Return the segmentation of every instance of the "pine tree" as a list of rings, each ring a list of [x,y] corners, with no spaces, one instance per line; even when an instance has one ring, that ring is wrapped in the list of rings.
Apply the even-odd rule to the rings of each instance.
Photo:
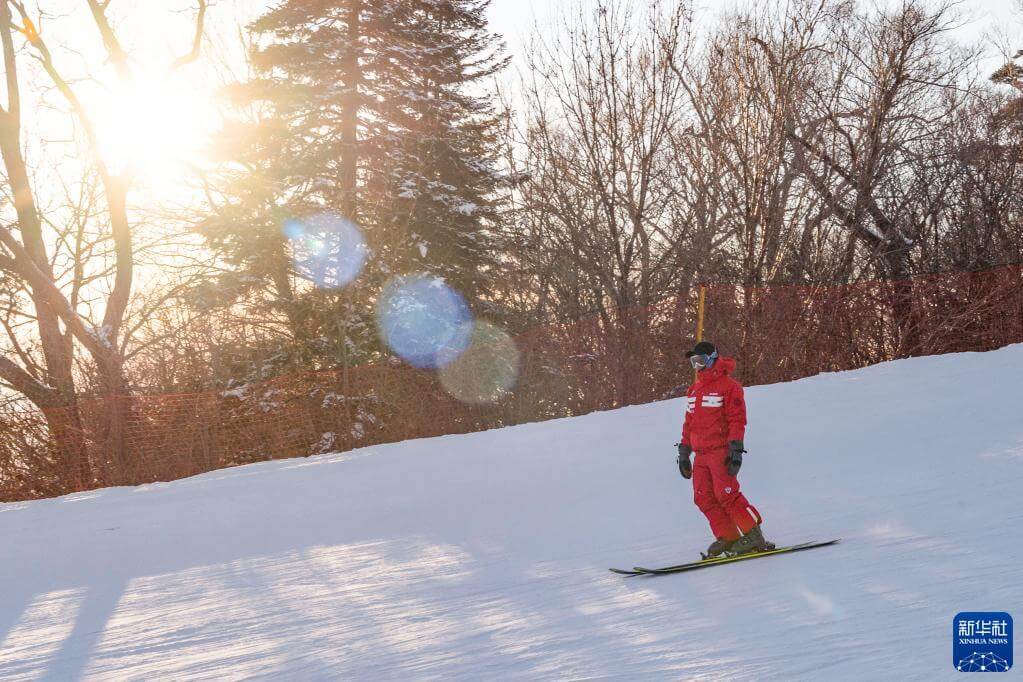
[[[382,232],[388,235],[389,260],[399,271],[425,271],[442,277],[471,300],[478,302],[488,293],[495,248],[493,225],[497,222],[497,116],[484,82],[506,66],[501,39],[488,31],[485,14],[491,0],[399,0],[379,16],[382,31],[390,39],[381,43],[375,55],[375,89],[382,101],[380,120],[383,129],[371,185]]]
[[[227,305],[242,300],[254,305],[256,315],[284,314],[290,337],[277,348],[266,349],[277,361],[269,372],[355,364],[375,349],[369,299],[373,278],[370,271],[342,288],[318,280],[302,260],[309,244],[321,240],[326,215],[362,224],[358,177],[360,116],[371,96],[363,90],[362,60],[369,42],[363,32],[372,4],[359,0],[291,0],[264,14],[250,28],[258,39],[251,58],[255,78],[228,89],[239,112],[253,115],[251,120],[234,120],[224,131],[219,148],[227,169],[217,185],[224,198],[202,226],[203,235],[231,270],[202,291],[203,303]]]
[[[224,302],[265,294],[273,307],[284,312],[293,338],[287,355],[299,363],[338,364],[341,349],[347,362],[355,344],[361,357],[379,350],[371,325],[372,299],[390,277],[421,271],[441,276],[472,301],[485,295],[494,251],[496,119],[485,81],[505,65],[500,40],[486,30],[486,0],[287,0],[258,19],[251,28],[262,39],[252,58],[257,77],[232,89],[240,109],[261,112],[257,124],[236,124],[224,132],[224,153],[235,171],[221,187],[226,198],[203,227],[204,235],[233,269],[215,291]],[[309,286],[296,262],[299,248],[286,226],[323,214],[343,216],[361,228],[371,252],[359,281],[335,292]],[[345,317],[344,329],[358,330],[358,338],[336,339],[339,315]]]

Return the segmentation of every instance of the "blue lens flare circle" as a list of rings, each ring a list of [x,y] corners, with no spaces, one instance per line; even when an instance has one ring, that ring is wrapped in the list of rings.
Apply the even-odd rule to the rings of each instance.
[[[321,289],[339,289],[353,282],[362,271],[368,256],[368,248],[361,232],[351,221],[331,213],[324,213],[301,219],[292,219],[285,221],[282,230],[291,247],[293,262],[297,275]]]
[[[463,297],[446,284],[442,279],[424,274],[417,274],[395,278],[386,286],[377,303],[376,320],[381,337],[394,353],[415,367],[439,369],[456,360],[468,346],[472,338],[473,322],[471,313]]]

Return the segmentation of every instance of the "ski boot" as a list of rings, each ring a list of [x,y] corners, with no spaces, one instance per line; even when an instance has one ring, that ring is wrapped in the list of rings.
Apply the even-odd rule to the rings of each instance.
[[[709,559],[717,557],[728,551],[736,541],[723,538],[717,538],[708,548],[706,552],[702,554],[702,559]]]
[[[775,549],[775,544],[770,542],[765,539],[759,525],[757,525],[739,539],[732,543],[725,553],[729,556],[736,556],[751,553],[769,551]]]

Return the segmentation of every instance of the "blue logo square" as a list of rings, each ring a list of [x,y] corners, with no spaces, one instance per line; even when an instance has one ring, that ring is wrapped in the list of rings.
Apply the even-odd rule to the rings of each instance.
[[[959,672],[1007,672],[1012,666],[1012,655],[1013,637],[1011,616],[1005,612],[961,612],[956,615],[953,621],[953,664]]]

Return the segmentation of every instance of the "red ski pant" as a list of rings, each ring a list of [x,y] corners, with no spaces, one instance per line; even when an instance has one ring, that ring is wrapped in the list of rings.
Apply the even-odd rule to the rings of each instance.
[[[729,540],[735,540],[762,522],[761,516],[740,491],[739,482],[735,476],[729,475],[725,462],[728,452],[728,448],[717,450],[708,450],[697,453],[694,460],[692,480],[694,491],[694,502],[707,518],[715,538],[725,538]]]

